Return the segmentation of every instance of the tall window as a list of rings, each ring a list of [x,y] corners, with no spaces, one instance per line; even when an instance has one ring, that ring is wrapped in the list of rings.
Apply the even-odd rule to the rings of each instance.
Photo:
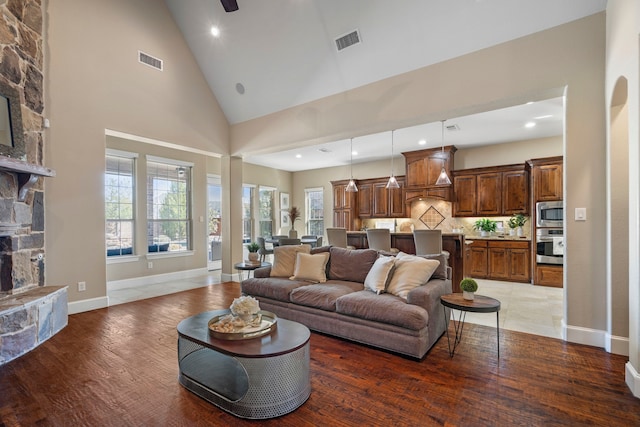
[[[148,219],[147,230],[148,248],[149,252],[182,251],[191,249],[191,165],[172,163],[168,160],[153,158],[149,156],[147,160],[147,215]]]
[[[130,255],[134,253],[134,226],[135,222],[134,187],[134,178],[135,154],[112,151],[108,151],[106,157],[105,190],[105,211],[106,225],[105,223],[107,256]]]
[[[274,201],[275,189],[266,187],[259,187],[259,236],[264,237],[269,237],[273,235],[274,213]]]
[[[243,220],[243,243],[250,243],[253,239],[253,208],[254,186],[243,186],[242,204]]]
[[[313,188],[311,189],[305,189],[305,195],[306,233],[310,235],[318,235],[320,236],[324,234],[324,218],[323,195],[323,188]]]

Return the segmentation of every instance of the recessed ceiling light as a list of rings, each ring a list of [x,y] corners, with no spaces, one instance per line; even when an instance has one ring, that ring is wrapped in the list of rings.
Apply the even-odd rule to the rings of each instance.
[[[241,94],[241,95],[245,93],[245,88],[242,83],[237,83],[235,87],[237,92],[237,93]]]
[[[296,154],[295,157],[298,158],[302,158],[302,155],[300,154]]]
[[[210,31],[213,36],[215,37],[219,37],[220,35],[220,29],[216,26],[212,26]]]
[[[358,152],[354,150],[353,152],[352,150],[352,155],[357,156],[358,154]]]
[[[427,141],[424,139],[422,139],[418,141],[418,144],[421,145],[426,145]]]
[[[532,128],[536,126],[536,123],[534,122],[527,122],[525,125],[526,128]]]
[[[544,115],[536,117],[533,118],[537,120],[543,119],[550,118],[554,116],[550,114],[548,115]]]

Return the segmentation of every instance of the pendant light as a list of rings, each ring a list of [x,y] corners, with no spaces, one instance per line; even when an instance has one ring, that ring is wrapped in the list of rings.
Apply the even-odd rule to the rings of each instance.
[[[400,187],[394,175],[393,161],[393,157],[394,153],[393,146],[394,142],[393,137],[394,132],[392,129],[391,134],[391,173],[390,177],[386,186],[387,189],[396,189],[400,188]]]
[[[358,189],[356,184],[353,178],[352,163],[353,165],[353,138],[351,138],[350,143],[350,176],[351,178],[347,186],[345,191],[348,192],[358,192]]]
[[[439,176],[436,182],[436,185],[451,185],[451,181],[448,176],[445,169],[444,164],[445,159],[444,148],[444,128],[445,130],[444,124],[445,120],[441,120],[442,126],[442,154],[443,164],[440,175]]]

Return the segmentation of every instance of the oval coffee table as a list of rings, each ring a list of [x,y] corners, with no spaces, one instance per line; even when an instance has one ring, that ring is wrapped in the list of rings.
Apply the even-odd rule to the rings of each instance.
[[[453,320],[454,324],[455,336],[453,347],[451,346],[449,336],[448,323],[446,329],[450,357],[453,357],[456,348],[461,340],[463,328],[467,312],[489,313],[496,312],[497,336],[497,355],[499,360],[500,355],[499,332],[499,312],[501,304],[499,300],[493,298],[475,294],[474,300],[465,300],[462,293],[453,293],[440,296],[445,314],[445,319],[447,319],[446,307],[460,311],[458,321],[455,320],[455,314]]]
[[[308,399],[311,390],[309,368],[310,357],[309,350],[310,331],[306,326],[284,319],[277,319],[276,328],[269,334],[259,337],[240,340],[216,339],[209,332],[208,323],[213,317],[227,314],[230,310],[217,310],[200,313],[185,319],[178,324],[179,383],[190,391],[228,412],[241,418],[260,419],[277,417],[294,411]]]

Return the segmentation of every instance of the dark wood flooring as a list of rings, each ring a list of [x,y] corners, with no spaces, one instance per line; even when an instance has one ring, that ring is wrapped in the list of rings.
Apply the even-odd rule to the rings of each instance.
[[[496,358],[495,329],[469,324],[465,326],[465,335],[453,359],[449,358],[446,335],[439,340],[424,360],[417,361],[313,332],[311,342],[312,394],[308,401],[293,413],[273,420],[246,421],[226,413],[184,389],[178,382],[176,325],[184,318],[202,311],[228,307],[239,294],[239,284],[230,282],[69,316],[69,326],[35,350],[0,368],[0,426],[241,426],[254,424],[264,426],[532,426],[569,425],[640,426],[640,400],[633,397],[624,382],[625,357],[609,354],[601,349],[506,330],[501,336],[501,359]]]

